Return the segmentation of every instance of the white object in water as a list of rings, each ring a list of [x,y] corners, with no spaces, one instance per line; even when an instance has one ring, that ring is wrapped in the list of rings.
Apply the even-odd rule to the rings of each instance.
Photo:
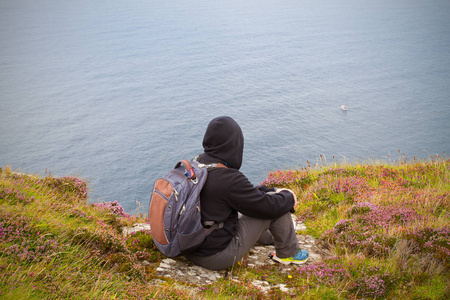
[[[345,104],[341,106],[341,108],[343,111],[347,111],[347,104]]]

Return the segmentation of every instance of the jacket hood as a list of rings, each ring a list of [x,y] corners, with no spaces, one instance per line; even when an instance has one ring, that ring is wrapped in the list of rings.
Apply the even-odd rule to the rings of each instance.
[[[236,121],[230,117],[222,116],[214,119],[209,123],[203,141],[204,155],[202,155],[202,160],[206,163],[212,163],[218,160],[231,168],[237,169],[239,170],[242,164],[244,141],[242,130]]]

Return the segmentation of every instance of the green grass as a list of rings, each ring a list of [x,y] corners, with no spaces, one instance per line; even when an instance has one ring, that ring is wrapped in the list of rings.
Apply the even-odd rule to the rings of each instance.
[[[322,158],[320,164],[299,170],[276,171],[270,174],[263,183],[269,186],[285,187],[296,191],[299,202],[295,214],[306,223],[307,229],[300,234],[309,234],[317,238],[326,255],[324,261],[284,270],[277,265],[249,267],[244,260],[229,270],[237,281],[225,278],[212,284],[199,286],[162,278],[164,283],[154,285],[156,267],[163,257],[155,247],[150,234],[144,231],[128,236],[122,235],[122,227],[146,221],[145,216],[128,216],[118,203],[88,204],[88,191],[86,182],[74,177],[55,178],[50,176],[43,177],[13,172],[9,167],[0,170],[0,298],[7,299],[281,299],[289,298],[308,299],[448,299],[450,295],[450,161],[440,157],[432,157],[426,161],[404,159],[396,163],[371,162],[367,163],[326,164]],[[272,285],[280,284],[290,289],[287,293],[277,288],[265,292],[251,284],[255,280],[267,281]],[[145,260],[151,264],[141,264]]]

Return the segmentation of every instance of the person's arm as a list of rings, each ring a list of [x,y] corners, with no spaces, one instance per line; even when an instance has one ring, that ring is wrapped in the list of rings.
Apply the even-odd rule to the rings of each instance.
[[[294,208],[297,204],[298,203],[297,198],[294,192],[295,191],[289,190],[291,189],[282,188],[280,189],[276,188],[275,191],[277,193],[284,191],[288,191],[289,192],[293,195],[295,203],[294,206]]]
[[[267,193],[252,185],[244,175],[240,172],[235,175],[228,196],[228,200],[230,205],[239,212],[245,215],[252,217],[264,219],[272,219],[277,218],[292,210],[297,201],[294,193],[287,189],[277,189],[275,193]]]

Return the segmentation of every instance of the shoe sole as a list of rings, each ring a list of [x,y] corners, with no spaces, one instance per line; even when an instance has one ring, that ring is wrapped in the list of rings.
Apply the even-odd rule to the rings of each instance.
[[[284,261],[277,257],[275,254],[271,253],[270,255],[269,253],[269,258],[270,258],[275,261],[282,264],[287,265],[292,264],[296,264],[300,265],[306,263],[308,261],[309,257],[303,260]]]

